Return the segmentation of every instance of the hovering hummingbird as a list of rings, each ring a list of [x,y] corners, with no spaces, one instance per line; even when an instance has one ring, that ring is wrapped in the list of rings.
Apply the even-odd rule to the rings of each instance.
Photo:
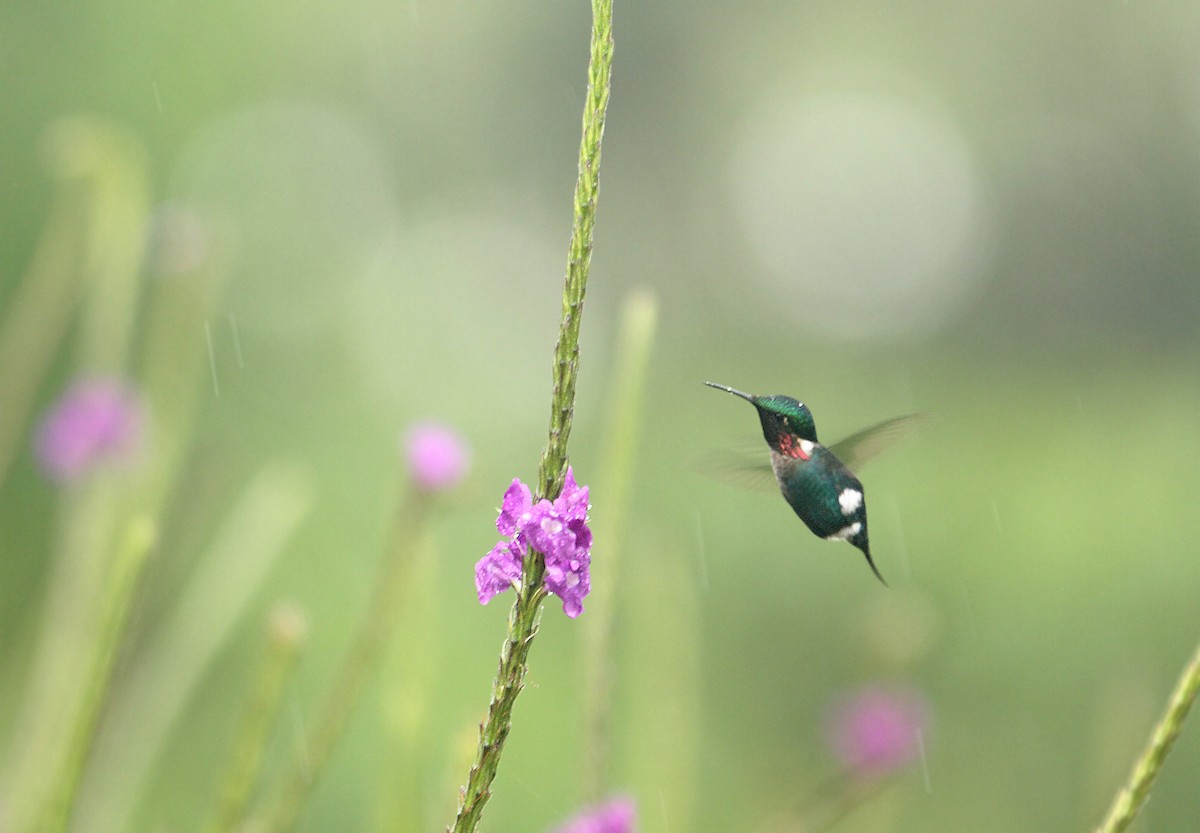
[[[783,497],[814,534],[827,540],[845,540],[863,552],[871,569],[886,587],[886,582],[874,564],[870,551],[864,493],[862,485],[851,470],[883,449],[911,427],[917,415],[897,417],[863,430],[828,448],[818,443],[814,420],[810,410],[798,400],[785,395],[757,396],[712,382],[704,382],[709,386],[732,394],[752,403],[758,412],[764,437],[770,449],[770,465]]]

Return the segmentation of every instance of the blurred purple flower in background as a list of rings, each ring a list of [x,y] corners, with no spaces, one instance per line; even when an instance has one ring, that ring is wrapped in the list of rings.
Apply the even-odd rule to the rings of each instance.
[[[831,750],[845,768],[859,775],[877,777],[908,765],[920,752],[929,717],[928,704],[918,692],[910,688],[871,686],[845,695],[832,708],[827,725],[827,736]]]
[[[469,448],[461,436],[446,426],[433,422],[422,422],[414,425],[406,432],[404,443],[410,474],[415,485],[421,490],[427,492],[443,491],[455,487],[462,479],[468,470],[470,459]]]
[[[632,800],[625,798],[615,798],[603,804],[588,808],[560,827],[554,833],[635,833],[635,806]]]
[[[66,483],[76,480],[104,462],[127,462],[141,446],[145,420],[144,409],[136,392],[130,384],[118,379],[98,377],[78,380],[70,384],[42,419],[35,441],[36,457],[46,475],[55,482]]]
[[[496,525],[501,535],[512,536],[512,541],[500,542],[476,564],[476,587],[480,603],[485,604],[520,577],[522,563],[527,547],[531,545],[545,556],[545,588],[562,600],[564,613],[570,618],[576,618],[583,610],[582,601],[590,591],[590,552],[592,534],[587,524],[589,487],[578,487],[572,469],[568,466],[561,495],[552,502],[544,499],[533,504],[531,490],[518,479],[514,479],[505,493]]]

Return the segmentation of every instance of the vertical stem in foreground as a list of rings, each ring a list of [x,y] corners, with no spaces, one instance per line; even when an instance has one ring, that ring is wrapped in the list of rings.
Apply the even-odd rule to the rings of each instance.
[[[540,461],[538,495],[552,500],[560,494],[567,464],[567,443],[571,427],[579,351],[578,340],[593,242],[601,145],[609,96],[613,50],[612,25],[612,0],[592,0],[592,22],[587,90],[583,114],[578,176],[574,196],[574,218],[563,297],[563,311],[553,365],[553,385],[548,441]],[[460,795],[453,833],[474,833],[488,799],[511,723],[512,708],[524,682],[528,652],[537,629],[538,611],[545,594],[543,586],[544,558],[530,547],[523,566],[521,586],[509,617],[508,627],[485,720],[481,725],[476,757]]]
[[[1181,676],[1171,697],[1165,714],[1155,729],[1149,744],[1134,766],[1128,784],[1118,793],[1103,824],[1097,829],[1097,833],[1118,833],[1125,830],[1135,817],[1148,797],[1152,786],[1182,728],[1184,722],[1200,691],[1200,649],[1199,647]]]
[[[591,259],[602,139],[610,92],[613,51],[612,24],[612,0],[592,0],[593,17],[586,98],[583,115],[578,176],[574,196],[574,220],[570,244],[559,337],[554,354],[552,401],[548,441],[539,466],[539,493],[549,499],[557,497],[561,490],[567,461],[567,442],[571,427],[579,351],[578,339],[587,279]]]

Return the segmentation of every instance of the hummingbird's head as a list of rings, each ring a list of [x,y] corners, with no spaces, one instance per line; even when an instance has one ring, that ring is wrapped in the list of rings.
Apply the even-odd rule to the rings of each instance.
[[[776,451],[782,450],[781,445],[787,444],[783,437],[817,442],[815,424],[810,411],[804,404],[791,397],[783,395],[753,397],[752,401],[758,412],[765,440]]]
[[[793,398],[786,395],[756,396],[722,385],[710,382],[705,383],[710,386],[727,392],[744,399],[754,405],[759,415],[764,437],[769,446],[774,450],[781,451],[781,446],[792,446],[791,442],[782,438],[800,439],[815,443],[817,438],[814,420],[809,409],[804,404]]]

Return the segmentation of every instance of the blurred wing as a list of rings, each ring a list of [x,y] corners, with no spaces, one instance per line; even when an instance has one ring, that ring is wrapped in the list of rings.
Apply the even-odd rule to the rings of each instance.
[[[769,451],[760,443],[756,443],[755,449],[733,450],[708,455],[696,467],[703,473],[744,490],[758,492],[778,492],[779,488],[770,464]]]
[[[851,472],[856,472],[865,462],[879,454],[901,439],[913,432],[927,417],[921,414],[911,414],[890,419],[860,431],[828,448]]]

